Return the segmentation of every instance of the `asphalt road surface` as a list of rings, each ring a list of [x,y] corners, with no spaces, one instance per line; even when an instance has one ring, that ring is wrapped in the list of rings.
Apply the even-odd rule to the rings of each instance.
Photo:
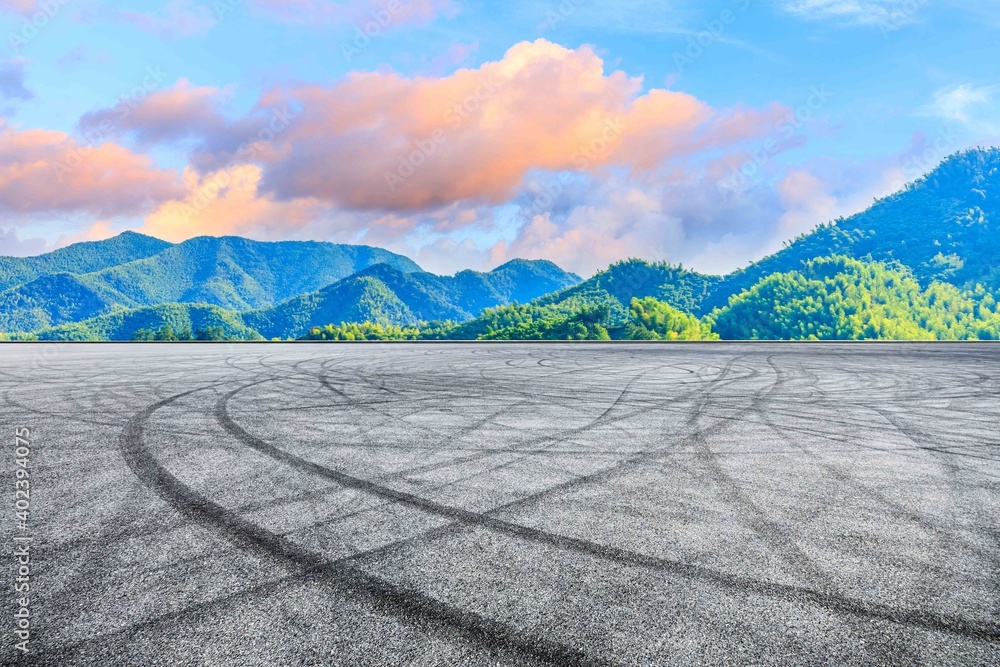
[[[177,665],[999,665],[1000,661],[1000,347],[983,345],[416,345],[271,345],[8,345],[0,347],[4,601],[0,664],[172,666]],[[30,537],[30,655],[15,648],[19,538]],[[30,512],[22,526],[16,518],[16,429],[30,429]]]

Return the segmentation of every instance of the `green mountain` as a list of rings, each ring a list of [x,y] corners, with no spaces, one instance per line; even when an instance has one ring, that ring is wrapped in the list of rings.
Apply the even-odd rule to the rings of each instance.
[[[924,289],[907,267],[862,261],[841,256],[808,260],[800,270],[769,275],[748,290],[732,298],[727,306],[714,312],[707,318],[721,338],[728,340],[752,339],[761,340],[946,340],[997,339],[1000,335],[1000,319],[995,299],[982,288],[970,293],[946,283],[934,282]]]
[[[563,271],[551,262],[516,260],[487,273],[464,271],[451,278],[423,272],[405,273],[389,265],[376,265],[316,292],[297,297],[276,307],[244,314],[244,321],[267,338],[295,338],[303,336],[312,328],[331,324],[368,322],[383,325],[414,325],[424,321],[439,320],[465,321],[471,319],[485,308],[509,303],[516,300],[528,300],[579,282],[578,276]]]
[[[90,273],[114,266],[153,256],[173,246],[168,242],[133,232],[125,232],[115,237],[104,241],[77,243],[46,254],[34,257],[0,257],[0,292],[28,283],[40,277],[57,273],[81,274]]]
[[[725,277],[694,312],[701,314],[725,305],[729,298],[749,288],[769,274],[799,270],[804,262],[819,257],[838,255],[877,261],[897,261],[909,268],[924,287],[936,280],[972,290],[978,283],[991,290],[1000,289],[1000,147],[967,151],[948,158],[932,172],[894,194],[878,201],[864,212],[820,226],[812,232],[796,239],[779,252]]]
[[[607,299],[603,293],[599,299],[590,302],[579,296],[569,299],[558,299],[553,303],[547,303],[550,297],[544,297],[526,305],[516,304],[485,309],[476,319],[462,323],[438,323],[426,326],[417,337],[428,339],[467,340],[711,340],[717,338],[711,330],[710,323],[654,297],[632,298],[623,313],[614,312],[619,302]],[[311,338],[337,340],[342,332],[335,329],[309,333]],[[372,339],[379,332],[367,332]]]
[[[237,237],[200,237],[176,245],[128,232],[106,242],[79,244],[42,256],[11,264],[20,268],[20,274],[8,272],[8,280],[27,274],[25,266],[40,271],[49,266],[73,266],[78,272],[46,274],[0,293],[0,331],[29,331],[106,314],[118,309],[130,309],[173,303],[202,303],[237,311],[269,307],[303,293],[312,292],[373,265],[385,263],[407,273],[421,269],[408,258],[377,248],[314,242],[260,242]],[[108,247],[107,264],[122,258],[128,260],[115,266],[102,266],[96,257]],[[158,250],[155,254],[136,259],[137,249]],[[97,266],[97,271],[79,272]]]
[[[192,333],[213,328],[220,331],[221,337],[231,340],[262,340],[260,335],[241,321],[239,315],[216,306],[200,304],[170,304],[116,312],[79,322],[41,330],[35,334],[42,341],[66,340],[71,341],[127,341],[135,339],[142,330],[153,332],[169,326],[174,332],[188,331]]]
[[[572,312],[585,305],[592,306],[605,305],[610,308],[612,322],[622,323],[628,318],[631,300],[650,297],[666,302],[679,309],[689,312],[698,312],[703,309],[703,303],[716,290],[723,279],[719,277],[697,273],[666,263],[656,263],[635,259],[618,262],[587,280],[567,289],[537,299],[532,304],[565,312]]]
[[[122,295],[130,307],[174,303],[204,303],[234,310],[247,310],[272,306],[300,294],[317,290],[375,264],[389,264],[404,272],[419,271],[419,267],[408,258],[377,248],[316,242],[260,242],[238,237],[198,237],[174,246],[153,257],[106,269],[94,275],[93,279]]]
[[[165,326],[176,332],[223,328],[225,337],[243,340],[302,337],[313,328],[336,322],[377,323],[381,325],[413,325],[429,320],[467,320],[484,307],[508,303],[517,297],[527,299],[579,282],[579,277],[563,271],[550,262],[516,260],[487,273],[465,271],[453,277],[445,277],[423,272],[406,272],[388,264],[376,264],[320,290],[291,299],[275,307],[241,313],[212,304],[177,303],[128,309],[112,304],[88,282],[95,276],[58,276],[64,286],[73,285],[75,290],[67,290],[67,302],[85,302],[88,312],[114,307],[114,311],[79,320],[72,316],[85,312],[65,309],[47,317],[12,321],[12,331],[28,331],[30,326],[52,323],[36,333],[41,340],[133,340],[144,332],[157,332]],[[98,283],[101,289],[108,289],[105,283]]]
[[[0,292],[0,331],[8,332],[37,330],[66,323],[79,321],[114,310],[119,301],[117,295],[90,281],[83,276],[78,276],[67,273],[57,273],[40,277],[26,284]]]

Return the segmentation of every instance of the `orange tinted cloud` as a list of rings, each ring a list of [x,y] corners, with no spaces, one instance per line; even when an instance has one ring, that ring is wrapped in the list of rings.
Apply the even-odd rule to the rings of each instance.
[[[199,235],[251,234],[260,237],[285,235],[314,221],[318,216],[320,207],[313,200],[300,200],[292,202],[278,202],[258,191],[262,168],[256,165],[243,165],[229,170],[222,170],[202,177],[191,168],[184,171],[183,180],[186,191],[183,196],[164,203],[146,218],[142,232],[170,241],[180,241]]]
[[[279,107],[293,100],[305,109],[283,137],[283,160],[266,164],[265,185],[284,198],[312,196],[345,207],[417,211],[463,200],[499,203],[511,198],[530,170],[572,170],[593,172],[611,166],[645,171],[705,148],[726,146],[771,132],[780,109],[718,112],[689,94],[658,89],[643,93],[641,80],[619,72],[605,73],[603,60],[590,48],[568,49],[545,40],[514,45],[501,60],[439,78],[402,76],[390,72],[355,73],[331,87],[309,85],[265,94],[260,105]]]
[[[151,158],[133,152],[115,143],[105,143],[95,147],[80,143],[62,132],[43,130],[20,131],[0,123],[0,208],[19,212],[67,211],[82,210],[101,216],[139,214],[160,202],[179,195],[182,191],[175,171],[154,168]]]

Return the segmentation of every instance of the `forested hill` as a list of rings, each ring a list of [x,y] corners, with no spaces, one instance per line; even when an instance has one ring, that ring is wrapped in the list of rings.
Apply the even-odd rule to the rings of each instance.
[[[608,306],[613,320],[623,321],[629,311],[631,300],[651,297],[669,303],[674,307],[686,312],[701,313],[704,303],[714,292],[722,282],[722,277],[702,274],[663,262],[654,263],[636,259],[619,261],[576,286],[539,298],[534,305],[553,308],[558,311],[568,312],[583,306]]]
[[[408,258],[379,248],[306,241],[261,242],[239,237],[198,237],[174,246],[150,258],[112,267],[88,277],[122,295],[124,304],[131,307],[157,305],[165,303],[204,303],[234,310],[244,310],[271,306],[303,293],[314,291],[376,264],[388,264],[404,272],[421,271],[420,267]]]
[[[153,256],[172,246],[169,242],[133,232],[125,232],[115,237],[101,241],[77,243],[46,254],[32,257],[16,257],[0,256],[0,292],[32,281],[43,276],[58,273],[81,274],[94,272],[113,266]]]
[[[746,290],[768,275],[800,269],[804,261],[834,254],[878,261],[897,261],[908,268],[924,287],[935,281],[946,282],[965,289],[973,289],[977,283],[991,290],[1000,289],[1000,148],[973,150],[951,156],[930,173],[896,193],[877,202],[866,211],[821,226],[814,231],[796,239],[781,251],[724,278],[695,312],[704,313],[726,304],[730,297]]]
[[[526,301],[580,282],[579,277],[564,271],[551,262],[516,260],[487,273],[464,271],[451,278],[423,272],[406,273],[386,264],[376,265],[314,293],[299,296],[274,308],[247,313],[243,320],[267,338],[302,336],[312,327],[341,322],[369,322],[384,325],[413,325],[423,321],[436,320],[464,321],[473,318],[484,309],[517,301]]]
[[[422,270],[409,258],[378,248],[307,241],[261,242],[239,237],[198,237],[175,245],[129,231],[106,241],[78,244],[35,258],[0,258],[0,282],[9,287],[0,292],[0,331],[28,331],[80,321],[122,309],[134,309],[173,303],[209,304],[236,311],[270,307],[301,294],[313,292],[375,264],[387,264],[405,273]]]

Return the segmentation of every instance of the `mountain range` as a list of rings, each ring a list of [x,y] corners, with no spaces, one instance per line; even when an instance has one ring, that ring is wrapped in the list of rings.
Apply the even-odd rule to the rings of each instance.
[[[0,332],[30,334],[44,340],[131,340],[139,330],[168,326],[177,331],[222,328],[227,337],[245,339],[302,337],[311,327],[342,321],[368,321],[386,324],[415,324],[428,320],[469,320],[487,307],[530,300],[578,283],[580,278],[545,260],[513,260],[490,272],[463,271],[451,277],[429,274],[408,258],[378,248],[310,242],[259,242],[237,237],[199,237],[174,246],[130,231],[107,241],[83,244],[55,252],[72,257],[55,262],[44,256],[11,262],[12,269],[0,277],[9,284],[21,276],[34,279],[0,292]],[[113,250],[103,264],[96,260],[103,243]],[[52,274],[41,273],[47,265],[61,270]],[[107,265],[115,259],[125,260],[118,265]],[[149,255],[158,243],[161,251]]]
[[[105,241],[76,244],[36,258],[0,257],[0,335],[13,338],[127,340],[165,330],[173,334],[212,331],[214,336],[239,339],[336,338],[392,336],[465,338],[514,337],[628,337],[819,338],[888,337],[991,338],[999,328],[995,296],[1000,290],[1000,148],[954,154],[929,174],[854,216],[829,222],[787,243],[781,251],[725,276],[707,275],[669,264],[627,258],[584,280],[547,261],[514,260],[489,272],[464,271],[449,277],[427,273],[406,257],[373,247],[294,241],[267,243],[236,237],[199,237],[176,245],[130,231]]]

